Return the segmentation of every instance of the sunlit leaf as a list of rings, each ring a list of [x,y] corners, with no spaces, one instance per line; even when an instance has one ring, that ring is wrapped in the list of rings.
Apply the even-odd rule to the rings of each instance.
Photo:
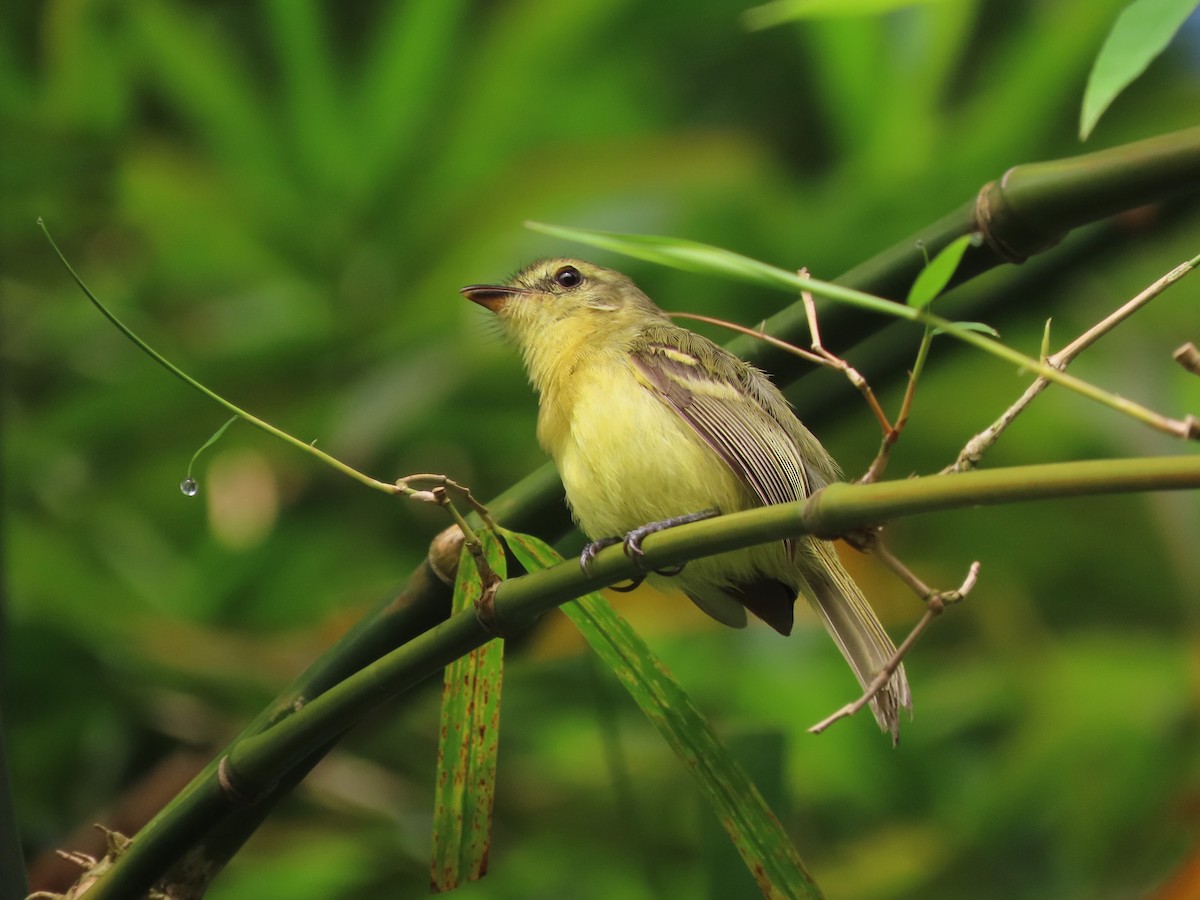
[[[969,234],[960,237],[951,242],[938,253],[918,275],[909,291],[906,301],[907,305],[920,309],[929,305],[943,290],[955,273],[967,248],[977,243],[977,235]]]
[[[743,22],[746,27],[753,30],[763,29],[798,20],[847,16],[866,16],[882,14],[905,8],[924,5],[945,0],[772,0],[774,1],[746,10],[743,14]]]
[[[620,614],[599,594],[591,593],[561,607],[693,775],[705,797],[766,897],[820,897],[819,891],[777,818],[766,804],[759,791],[717,737],[714,730],[680,684]],[[563,558],[548,545],[534,536],[501,530],[515,557],[530,571],[555,565]]]
[[[1099,52],[1088,79],[1081,110],[1080,139],[1086,140],[1100,117],[1116,97],[1146,69],[1154,59],[1163,52],[1183,24],[1196,9],[1196,0],[1134,0],[1120,14]]]
[[[704,274],[717,274],[737,278],[762,287],[794,289],[794,276],[784,270],[715,246],[673,237],[617,233],[565,227],[536,222],[526,222],[528,228],[550,235],[621,253],[655,263]]]
[[[431,868],[431,883],[436,890],[448,890],[486,875],[491,836],[491,824],[494,796],[503,665],[503,640],[493,640],[450,664],[445,670],[440,723]],[[466,547],[461,553],[452,604],[454,613],[472,608],[482,594],[482,579]],[[505,560],[502,548],[490,531],[480,530],[479,535],[489,565],[499,578],[505,576]]]
[[[625,234],[565,227],[527,221],[527,227],[539,232],[686,271],[732,278],[766,288],[797,293],[804,289],[870,310],[912,319],[911,311],[900,304],[830,284],[802,278],[797,274],[718,247],[683,239],[649,235]]]
[[[1148,422],[1156,421],[1153,415],[1089,383],[1040,362],[990,337],[995,332],[976,323],[965,327],[922,310],[832,283],[816,281],[720,248],[685,240],[641,235],[627,235],[567,228],[527,222],[528,227],[552,235],[607,249],[681,269],[737,278],[764,286],[796,291],[808,290],[834,300],[911,321],[920,321],[994,356],[1039,374],[1079,394]]]
[[[953,323],[956,328],[961,331],[970,332],[981,334],[997,339],[1000,339],[1000,333],[993,327],[985,323],[979,322],[974,322],[963,321]],[[947,333],[944,328],[935,328],[932,334],[937,335]]]

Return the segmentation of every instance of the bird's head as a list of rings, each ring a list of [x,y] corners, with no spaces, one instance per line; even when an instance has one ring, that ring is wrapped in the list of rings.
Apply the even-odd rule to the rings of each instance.
[[[611,335],[645,322],[647,316],[666,318],[660,309],[626,276],[621,273],[577,259],[556,258],[535,261],[503,284],[475,284],[460,289],[463,295],[498,315],[509,332],[524,346],[534,339],[543,340],[564,327],[598,337]]]

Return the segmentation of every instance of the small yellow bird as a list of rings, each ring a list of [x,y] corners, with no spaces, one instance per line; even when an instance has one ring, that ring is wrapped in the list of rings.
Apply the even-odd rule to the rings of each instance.
[[[625,274],[582,261],[562,258],[534,262],[504,284],[470,285],[460,292],[495,313],[521,349],[530,379],[540,396],[538,440],[554,459],[576,522],[594,543],[580,560],[585,564],[596,548],[626,534],[626,551],[637,556],[640,539],[655,529],[691,519],[802,499],[839,477],[837,466],[764,373],[705,338],[674,324]],[[783,635],[791,632],[795,598],[803,594],[818,613],[862,686],[867,686],[895,653],[894,645],[828,541],[805,537],[694,560],[671,580],[704,611],[729,626],[744,627],[747,608]],[[911,711],[911,692],[902,665],[870,704],[880,727],[897,739],[900,707]]]

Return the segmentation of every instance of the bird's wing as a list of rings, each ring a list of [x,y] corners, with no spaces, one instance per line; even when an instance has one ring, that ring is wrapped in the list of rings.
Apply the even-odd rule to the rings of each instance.
[[[736,370],[725,371],[730,360],[723,360],[720,368],[703,365],[700,358],[681,341],[681,346],[650,340],[640,343],[631,350],[631,361],[643,384],[678,413],[764,504],[785,503],[809,496],[813,489],[812,479],[798,448],[785,426],[754,397],[744,384],[739,384]],[[704,340],[685,332],[693,340]],[[724,355],[714,346],[712,350]]]

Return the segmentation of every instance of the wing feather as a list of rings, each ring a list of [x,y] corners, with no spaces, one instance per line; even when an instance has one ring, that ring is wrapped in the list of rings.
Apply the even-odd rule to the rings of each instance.
[[[748,377],[762,379],[763,384],[746,385],[735,377],[742,372],[722,358],[728,373],[704,364],[686,345],[648,341],[631,350],[631,359],[647,386],[678,413],[764,504],[784,503],[810,496],[815,483],[789,428],[755,396],[774,389],[757,370],[744,369]],[[680,329],[693,343],[705,340]],[[831,479],[821,473],[818,486]],[[804,428],[788,413],[795,427]],[[726,354],[713,344],[709,350]],[[781,396],[777,401],[787,411]]]

